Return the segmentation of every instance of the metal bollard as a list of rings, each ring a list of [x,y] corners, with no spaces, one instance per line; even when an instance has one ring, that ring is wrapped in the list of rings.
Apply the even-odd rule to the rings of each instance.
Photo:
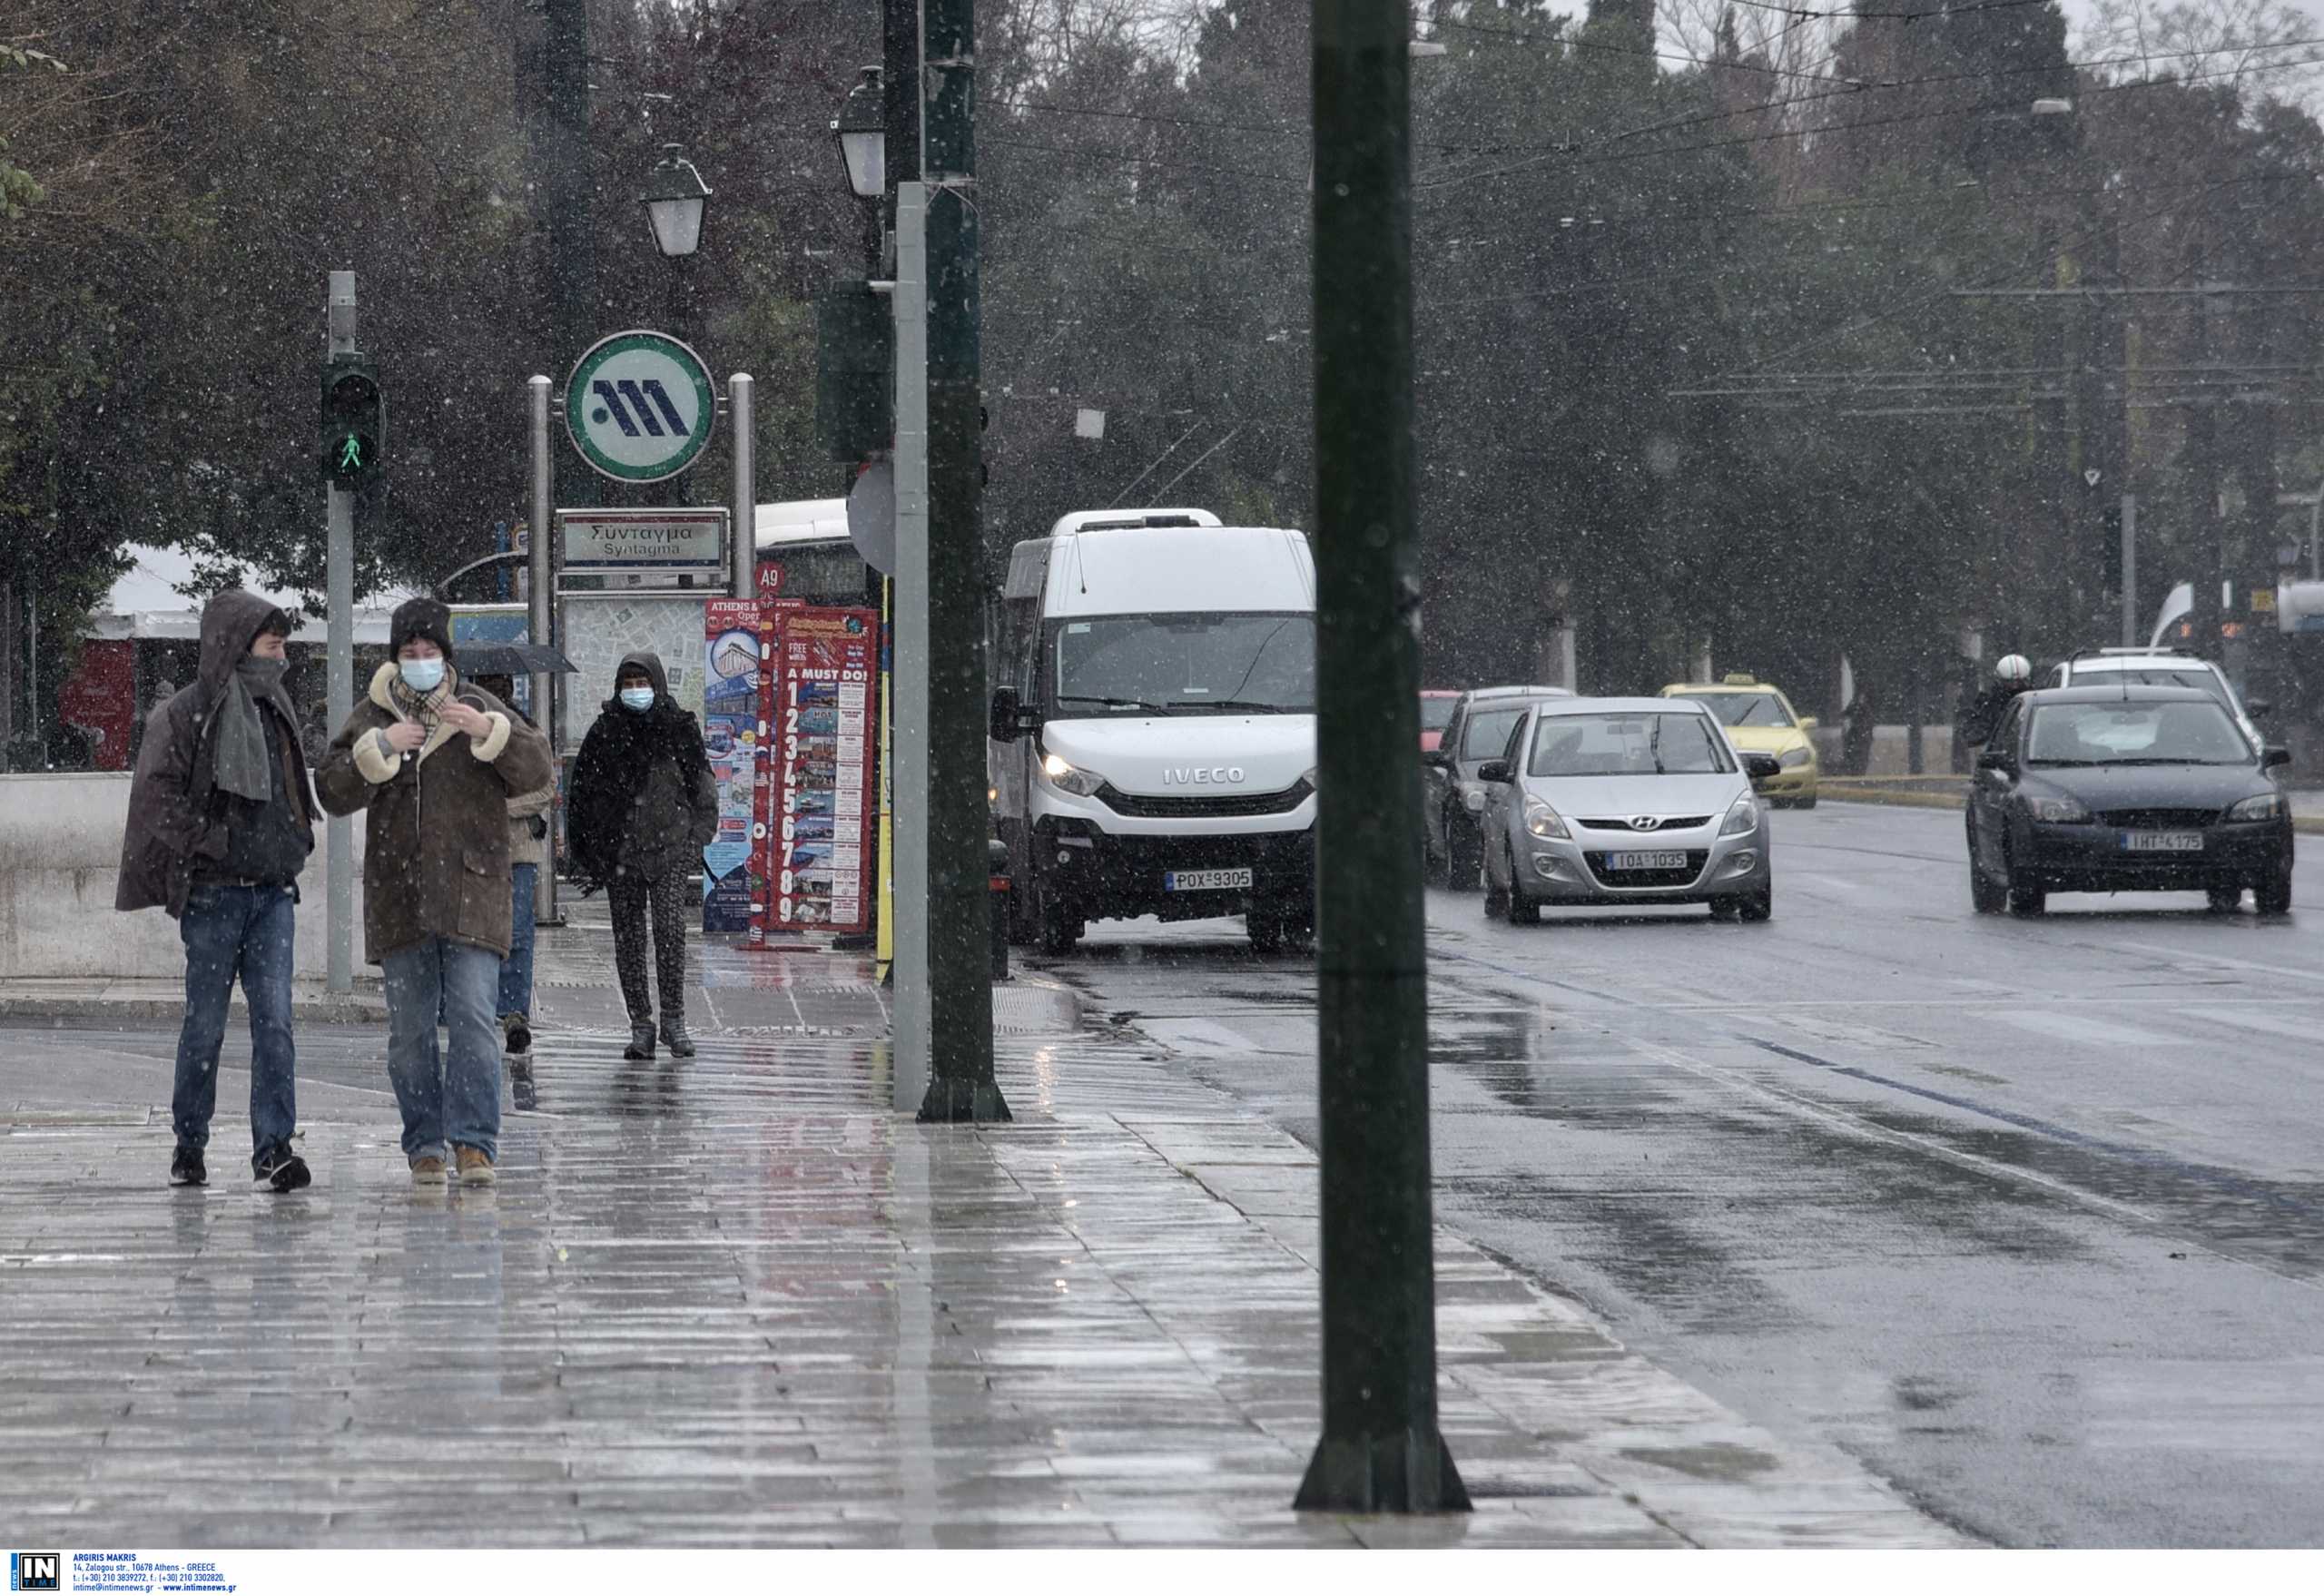
[[[997,839],[989,841],[990,977],[995,980],[1009,980],[1009,931],[1011,886],[1006,844]]]

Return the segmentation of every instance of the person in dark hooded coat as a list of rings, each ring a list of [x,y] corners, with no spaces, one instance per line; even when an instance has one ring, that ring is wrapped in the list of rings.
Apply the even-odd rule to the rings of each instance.
[[[317,805],[290,701],[282,687],[290,619],[267,600],[231,587],[214,595],[202,612],[199,678],[153,708],[146,723],[132,787],[115,905],[123,911],[159,906],[178,921],[187,954],[185,1010],[177,1053],[172,1112],[176,1141],[169,1179],[173,1186],[206,1184],[204,1156],[231,991],[238,973],[248,1002],[251,1032],[251,1115],[255,1180],[280,1192],[308,1186],[311,1172],[290,1145],[296,1128],[292,986],[297,881],[313,847]]]
[[[718,795],[697,719],[670,699],[665,668],[655,654],[642,651],[625,656],[616,671],[616,692],[586,737],[575,766],[568,801],[568,852],[583,892],[606,889],[612,908],[617,973],[634,1033],[624,1058],[637,1062],[652,1059],[657,1032],[645,973],[647,924],[650,911],[655,967],[661,1004],[660,1039],[676,1057],[691,1057],[695,1049],[684,1025],[686,880],[717,830]]]

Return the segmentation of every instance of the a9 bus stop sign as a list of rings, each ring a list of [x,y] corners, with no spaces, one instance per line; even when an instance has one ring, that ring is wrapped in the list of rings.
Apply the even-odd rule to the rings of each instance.
[[[717,414],[712,376],[704,361],[684,343],[661,333],[640,330],[614,334],[594,345],[578,360],[566,387],[565,409],[567,430],[577,451],[598,472],[619,480],[644,483],[673,478],[692,465],[710,440]]]

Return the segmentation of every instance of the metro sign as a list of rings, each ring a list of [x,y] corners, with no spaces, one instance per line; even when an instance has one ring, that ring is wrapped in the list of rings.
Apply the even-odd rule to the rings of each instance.
[[[612,335],[591,347],[576,363],[566,387],[565,408],[567,430],[577,451],[601,474],[627,482],[654,482],[674,477],[691,466],[707,445],[714,429],[716,408],[712,376],[705,363],[689,346],[662,333],[639,330]]]

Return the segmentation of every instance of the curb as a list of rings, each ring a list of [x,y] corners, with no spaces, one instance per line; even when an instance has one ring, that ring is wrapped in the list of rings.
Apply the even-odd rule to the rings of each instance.
[[[1952,793],[1878,788],[1842,789],[1827,779],[1823,784],[1823,796],[1832,801],[1902,807],[1960,811],[1965,807],[1965,799]],[[2298,834],[2324,835],[2324,815],[2293,816],[2293,830]]]
[[[0,998],[0,1021],[108,1020],[182,1021],[185,1003],[157,999],[87,999]],[[382,1027],[388,1022],[385,1000],[357,999],[325,1001],[296,1001],[292,1007],[292,1020],[300,1025],[339,1025]],[[247,1017],[247,1006],[238,999],[229,1009],[230,1021]]]

